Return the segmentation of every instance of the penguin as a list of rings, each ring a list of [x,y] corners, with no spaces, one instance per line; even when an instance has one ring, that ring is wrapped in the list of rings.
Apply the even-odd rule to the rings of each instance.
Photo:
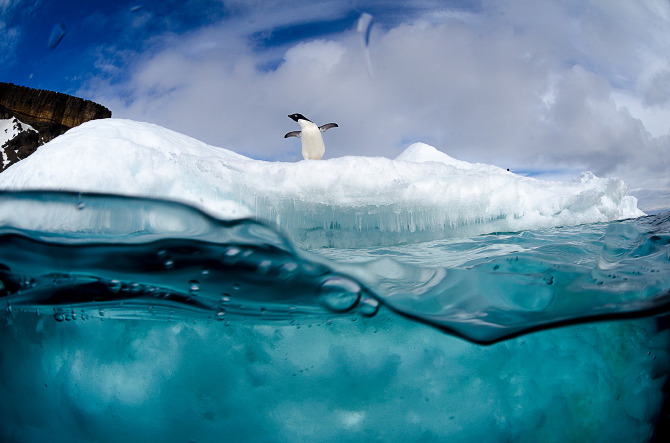
[[[325,147],[321,133],[331,128],[338,127],[337,123],[330,123],[318,126],[301,114],[295,113],[287,116],[298,123],[301,127],[301,131],[293,131],[286,134],[283,138],[294,137],[301,138],[302,148],[302,154],[305,159],[311,159],[318,160],[322,158],[325,152]]]

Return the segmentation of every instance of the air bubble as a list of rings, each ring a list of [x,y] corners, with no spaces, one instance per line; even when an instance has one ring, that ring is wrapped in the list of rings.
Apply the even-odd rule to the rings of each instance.
[[[58,313],[54,314],[54,319],[58,322],[63,322],[65,320],[65,316],[61,313]]]
[[[141,285],[137,282],[130,283],[132,284],[122,286],[121,291],[125,293],[132,294],[137,294],[141,293],[143,289]]]
[[[157,253],[158,259],[163,262],[164,267],[167,269],[172,269],[174,266],[174,260],[170,257],[168,256],[166,251],[164,250],[159,250]]]
[[[272,265],[272,261],[265,259],[267,260],[263,260],[258,264],[257,268],[257,272],[260,274],[267,274],[270,270]]]
[[[117,293],[122,289],[122,283],[118,280],[111,280],[107,285],[110,291]]]
[[[235,247],[231,247],[227,248],[223,255],[222,259],[225,263],[232,264],[236,263],[239,259],[240,252],[242,252],[239,248]]]
[[[359,305],[359,312],[363,315],[367,317],[372,317],[378,313],[380,306],[380,302],[376,299],[369,296],[365,296],[361,298]]]
[[[239,254],[241,251],[239,248],[235,247],[230,247],[224,252],[225,256],[229,257],[233,257]]]
[[[279,278],[288,280],[292,278],[295,274],[298,268],[297,264],[293,262],[289,262],[282,264],[278,270]]]
[[[189,283],[189,293],[190,295],[194,295],[198,293],[200,290],[200,283],[196,280],[191,280]]]
[[[223,311],[219,311],[215,316],[215,318],[217,321],[221,321],[225,319],[225,312]]]
[[[335,276],[327,278],[322,282],[318,290],[318,296],[320,303],[333,312],[345,312],[351,310],[359,302],[361,295],[361,287],[354,281],[344,277]]]

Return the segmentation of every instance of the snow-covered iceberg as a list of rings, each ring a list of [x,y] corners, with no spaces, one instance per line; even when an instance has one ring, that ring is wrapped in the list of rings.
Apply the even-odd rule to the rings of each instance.
[[[302,247],[383,245],[500,231],[512,231],[625,219],[644,215],[637,207],[637,200],[627,194],[625,184],[617,178],[597,178],[588,171],[570,182],[549,182],[516,175],[499,167],[456,160],[430,146],[420,143],[413,144],[395,159],[363,157],[342,157],[322,161],[274,162],[254,160],[226,149],[214,147],[189,137],[155,125],[127,120],[105,119],[85,123],[41,147],[35,154],[0,174],[0,190],[49,189],[108,193],[174,199],[194,204],[219,218],[233,219],[250,217],[274,223]]]

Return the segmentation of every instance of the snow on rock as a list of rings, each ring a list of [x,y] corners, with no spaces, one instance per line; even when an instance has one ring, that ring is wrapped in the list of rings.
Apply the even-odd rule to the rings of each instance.
[[[12,139],[16,136],[23,131],[28,130],[34,130],[31,126],[24,123],[14,117],[10,119],[0,119],[0,146],[4,145],[8,141]]]
[[[10,161],[9,154],[4,150],[8,148],[4,145],[23,132],[30,131],[35,131],[35,129],[29,125],[20,121],[15,117],[7,119],[0,119],[0,154],[2,157],[2,167],[1,169],[9,165]]]
[[[308,160],[292,163],[254,160],[226,149],[211,146],[182,134],[151,124],[119,119],[104,119],[85,123],[39,148],[36,153],[0,174],[0,189],[51,189],[124,194],[175,199],[197,205],[216,216],[224,218],[254,217],[275,223],[305,247],[357,245],[363,237],[356,234],[363,232],[366,244],[385,244],[389,235],[396,241],[419,241],[431,238],[507,230],[517,230],[615,220],[645,215],[637,208],[637,199],[628,195],[624,183],[617,178],[598,178],[587,172],[571,182],[549,182],[516,175],[496,166],[469,163],[457,160],[424,143],[413,144],[395,159],[364,157],[345,157],[319,161]]]

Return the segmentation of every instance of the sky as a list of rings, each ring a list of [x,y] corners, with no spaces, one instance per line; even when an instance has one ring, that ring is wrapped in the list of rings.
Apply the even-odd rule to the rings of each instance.
[[[475,163],[493,164],[542,179],[569,179],[588,169],[600,177],[622,177],[644,211],[670,208],[670,0],[504,0],[334,1],[216,0],[108,1],[0,0],[0,81],[66,93],[96,101],[112,110],[113,116],[154,123],[260,160],[300,161],[300,139],[282,137],[299,126],[286,115],[300,112],[319,125],[334,121],[340,126],[325,133],[326,158],[359,155],[394,158],[413,142],[426,142],[455,158]],[[358,27],[365,17],[372,19],[370,28]]]

